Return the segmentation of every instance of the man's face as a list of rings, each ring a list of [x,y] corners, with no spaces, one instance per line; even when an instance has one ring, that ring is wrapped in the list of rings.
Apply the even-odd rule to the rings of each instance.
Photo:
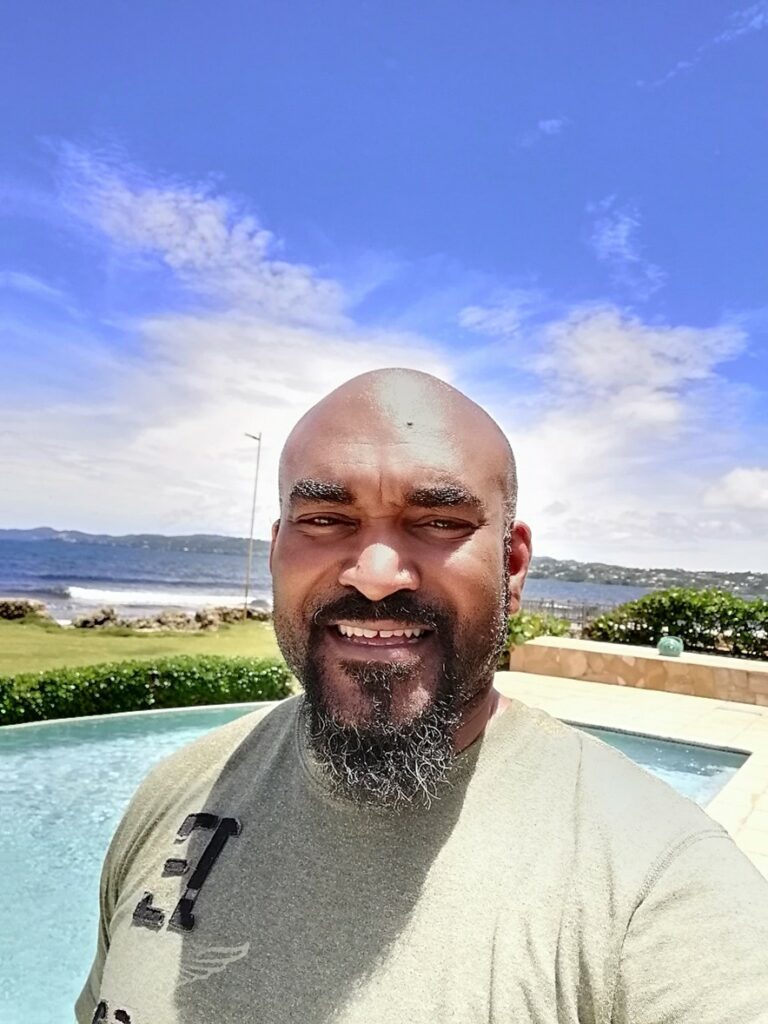
[[[283,468],[282,517],[274,532],[271,560],[274,584],[274,620],[278,641],[288,663],[305,686],[309,704],[336,727],[391,739],[439,718],[443,732],[450,732],[466,705],[490,683],[505,629],[511,559],[514,570],[515,531],[505,539],[504,464],[476,449],[473,453],[457,431],[389,423],[373,416],[368,421],[320,427],[292,446]]]

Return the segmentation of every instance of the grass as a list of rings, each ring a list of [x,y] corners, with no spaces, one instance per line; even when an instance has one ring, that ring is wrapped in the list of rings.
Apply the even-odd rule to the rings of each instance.
[[[54,624],[29,619],[22,621],[0,621],[0,675],[14,675],[63,666],[72,667],[107,662],[177,655],[213,654],[227,656],[265,657],[280,656],[272,627],[269,622],[250,622],[220,627],[217,631],[194,633],[170,632],[144,633],[123,629],[79,629],[63,628]]]

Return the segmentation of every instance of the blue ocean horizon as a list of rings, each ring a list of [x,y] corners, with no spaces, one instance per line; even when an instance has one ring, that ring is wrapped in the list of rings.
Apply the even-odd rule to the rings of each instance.
[[[109,604],[125,615],[136,617],[168,608],[195,609],[210,605],[236,605],[243,601],[246,567],[245,558],[239,554],[166,550],[103,544],[0,540],[0,597],[19,596],[43,601],[55,619],[66,619]],[[257,549],[254,553],[249,600],[271,606],[271,583],[265,554]]]
[[[211,605],[237,605],[243,601],[246,567],[246,559],[241,553],[185,551],[46,540],[29,542],[0,539],[0,597],[26,597],[43,601],[55,619],[66,620],[109,604],[123,615],[136,617],[167,609],[192,610]],[[528,579],[523,597],[530,602],[605,606],[619,604],[648,592],[648,588],[550,579]],[[271,608],[271,581],[264,547],[255,548],[249,599]]]

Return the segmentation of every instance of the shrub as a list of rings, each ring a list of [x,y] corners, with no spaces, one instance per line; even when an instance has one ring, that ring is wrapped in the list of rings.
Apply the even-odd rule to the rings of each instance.
[[[509,667],[509,652],[514,648],[536,637],[545,635],[554,636],[563,636],[568,635],[570,628],[570,622],[546,613],[534,613],[521,611],[516,614],[508,617],[507,626],[507,637],[504,650],[499,660],[499,667],[505,669]]]
[[[722,591],[673,588],[665,591],[658,591],[622,605],[598,618],[586,627],[584,635],[592,639],[626,644],[655,645],[663,635],[679,635],[688,651],[726,654],[738,657],[768,659],[768,599],[747,600]]]
[[[215,656],[181,656],[154,660],[130,661],[73,668],[54,669],[35,674],[0,677],[0,725],[32,721],[140,710],[281,699],[290,693],[290,671],[280,660],[271,659],[229,658]]]

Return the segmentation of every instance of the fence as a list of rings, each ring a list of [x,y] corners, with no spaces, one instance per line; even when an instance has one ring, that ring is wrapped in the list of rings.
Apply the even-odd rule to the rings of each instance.
[[[598,603],[583,603],[560,600],[526,599],[524,596],[522,606],[524,611],[550,615],[567,620],[571,623],[574,633],[580,633],[584,626],[606,612],[611,611],[615,608],[616,604]]]

